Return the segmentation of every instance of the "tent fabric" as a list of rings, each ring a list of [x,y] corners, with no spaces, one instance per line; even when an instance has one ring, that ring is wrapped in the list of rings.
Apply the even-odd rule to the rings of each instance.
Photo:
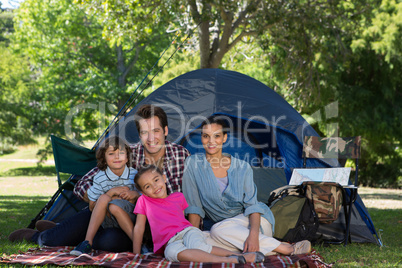
[[[229,152],[242,159],[247,161],[253,166],[261,166],[275,168],[283,168],[286,179],[282,181],[266,177],[281,186],[289,182],[292,169],[303,167],[302,147],[304,136],[319,136],[316,132],[307,122],[291,105],[272,89],[260,82],[248,76],[237,72],[218,69],[200,69],[182,75],[161,86],[138,104],[127,114],[111,132],[122,135],[130,142],[138,142],[139,138],[133,118],[136,111],[143,104],[153,104],[163,108],[168,116],[169,131],[167,139],[183,145],[193,153],[201,151],[199,125],[208,117],[215,114],[226,116],[231,130],[227,139],[232,145],[223,149],[224,152]],[[353,223],[351,229],[352,239],[365,231],[371,234],[363,239],[351,240],[355,242],[367,242],[378,243],[373,237],[376,233],[363,202],[357,202],[354,206],[364,218],[358,220],[366,223],[364,228]],[[335,167],[340,165],[336,159],[308,159],[305,167]],[[267,193],[267,187],[259,187],[257,191]],[[263,158],[260,162],[254,161],[259,155]],[[263,147],[255,151],[249,147],[259,147]]]
[[[134,120],[134,114],[142,104],[153,104],[163,108],[167,115],[169,128],[167,139],[183,145],[192,153],[203,151],[200,141],[200,123],[211,115],[218,114],[225,117],[230,126],[231,131],[228,136],[228,145],[223,150],[250,163],[254,170],[254,179],[257,185],[259,199],[265,200],[271,191],[288,183],[293,168],[303,168],[302,149],[302,142],[305,136],[319,136],[316,132],[297,111],[272,89],[260,82],[248,76],[237,72],[217,69],[200,69],[179,76],[160,87],[140,102],[116,124],[110,128],[108,135],[119,135],[131,143],[139,142],[139,137]],[[364,205],[359,198],[353,209],[353,213],[357,213],[351,228],[352,242],[369,242],[376,243],[374,226]],[[334,167],[340,165],[336,159],[307,159],[307,167]]]
[[[281,96],[264,84],[248,76],[236,72],[217,69],[201,69],[184,74],[170,81],[156,90],[134,107],[124,119],[112,131],[124,135],[127,140],[134,143],[139,141],[138,134],[133,121],[134,114],[142,104],[154,104],[164,109],[169,119],[169,131],[167,139],[172,141],[179,142],[190,133],[195,132],[204,119],[214,114],[220,114],[231,118],[232,129],[243,131],[246,127],[249,133],[255,137],[259,143],[268,145],[260,150],[267,156],[283,162],[287,178],[290,178],[292,168],[302,167],[301,149],[304,136],[319,136],[316,132],[295,109],[284,100]],[[309,161],[308,165],[318,167],[326,167],[339,165],[336,160],[329,159],[319,160]],[[248,140],[243,135],[242,140]]]
[[[75,209],[76,207],[80,211],[88,207],[88,203],[85,202],[78,199],[74,196],[73,192],[69,190],[63,189],[63,194],[59,195],[55,202],[47,212],[43,218],[45,220],[49,220],[58,223],[72,216],[78,212]],[[67,200],[67,198],[71,200],[75,207],[74,209]]]

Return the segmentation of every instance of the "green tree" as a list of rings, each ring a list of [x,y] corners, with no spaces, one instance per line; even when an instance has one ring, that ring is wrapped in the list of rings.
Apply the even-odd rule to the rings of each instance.
[[[400,147],[402,135],[401,115],[401,69],[402,7],[401,3],[385,0],[367,2],[359,8],[347,2],[339,2],[351,9],[349,13],[357,14],[348,23],[340,24],[341,28],[332,35],[312,33],[308,39],[317,41],[309,53],[298,54],[303,51],[299,49],[293,50],[298,53],[290,56],[279,46],[271,44],[269,49],[270,53],[271,70],[279,83],[285,98],[304,114],[318,114],[318,109],[336,101],[339,114],[332,118],[326,118],[325,109],[320,109],[321,116],[315,126],[322,135],[329,136],[335,134],[326,128],[331,123],[337,124],[338,135],[345,136],[352,136],[361,135],[364,141],[363,146],[364,153],[361,162],[361,182],[366,185],[373,186],[401,186],[402,180],[401,168],[402,158]],[[292,45],[297,46],[297,39],[286,37]],[[343,16],[336,16],[335,20],[340,20]],[[307,59],[310,53],[312,61]],[[360,14],[355,12],[361,10]]]
[[[137,18],[131,15],[137,6],[146,6],[148,12],[146,18],[151,17],[156,21],[165,23],[165,27],[171,29],[180,29],[187,32],[194,30],[198,33],[198,38],[193,38],[191,45],[199,50],[200,68],[216,68],[225,66],[224,57],[238,45],[257,43],[270,55],[270,64],[278,79],[287,80],[288,84],[292,85],[291,94],[301,95],[303,101],[312,95],[321,96],[318,88],[322,82],[319,68],[331,69],[333,62],[339,60],[332,57],[336,54],[341,61],[347,52],[341,39],[341,33],[353,31],[354,27],[359,23],[362,16],[371,10],[370,5],[364,1],[356,1],[352,4],[348,1],[273,1],[265,0],[243,1],[179,0],[153,1],[138,0],[134,2],[130,1],[98,1],[80,0],[88,4],[87,9],[100,11],[107,15],[102,16],[104,23],[104,33],[112,38],[119,40],[128,33],[129,37]],[[314,88],[318,94],[304,93],[305,88]],[[111,33],[110,29],[118,29]]]
[[[28,62],[28,60],[18,55],[14,54],[12,50],[4,45],[4,43],[0,43],[0,138],[0,153],[2,153],[3,149],[12,148],[13,145],[20,144],[24,144],[32,141],[32,131],[33,127],[29,119],[29,115],[31,111],[30,95],[31,90],[30,83],[30,72]]]
[[[13,150],[14,145],[28,143],[33,141],[32,136],[32,126],[29,119],[31,104],[29,100],[31,93],[31,80],[28,60],[19,54],[15,53],[13,49],[10,45],[10,36],[13,31],[13,13],[9,11],[4,11],[0,10],[0,153],[7,152]]]
[[[14,32],[13,25],[13,13],[9,11],[2,11],[0,8],[0,41],[1,43],[5,43],[5,45],[8,45],[9,43],[9,36]]]
[[[119,42],[112,41],[103,35],[102,18],[90,16],[83,10],[81,5],[74,4],[72,0],[43,1],[38,0],[25,0],[17,11],[16,19],[15,42],[19,45],[21,50],[28,54],[37,78],[37,88],[33,97],[37,110],[35,121],[38,127],[38,131],[49,133],[50,132],[74,136],[77,140],[79,135],[94,139],[100,134],[97,130],[103,131],[108,122],[124,104],[131,92],[151,67],[158,57],[160,52],[169,41],[168,38],[162,39],[155,38],[161,34],[157,29],[151,34],[124,39]]]
[[[362,164],[363,168],[362,178],[365,184],[372,186],[402,186],[402,152],[401,148],[402,140],[402,78],[400,74],[402,70],[402,3],[389,0],[383,0],[362,23],[349,45],[353,55],[343,66],[338,89],[342,113],[341,128],[345,134],[361,133],[366,142],[365,153]]]

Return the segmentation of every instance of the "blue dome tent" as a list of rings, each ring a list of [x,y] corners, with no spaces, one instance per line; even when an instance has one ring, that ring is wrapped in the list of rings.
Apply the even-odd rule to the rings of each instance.
[[[275,189],[288,183],[293,168],[299,168],[303,166],[302,153],[302,143],[304,136],[319,136],[316,132],[306,121],[291,105],[272,89],[260,82],[248,76],[237,72],[218,69],[200,69],[182,75],[173,79],[160,87],[139,103],[116,124],[111,127],[107,135],[114,134],[122,136],[130,143],[138,142],[139,138],[133,118],[136,111],[143,104],[154,104],[164,109],[167,114],[169,128],[167,139],[185,146],[192,154],[203,151],[200,141],[200,134],[199,127],[202,121],[211,115],[218,114],[227,121],[230,129],[224,151],[229,153],[250,163],[253,167],[260,201],[266,202],[270,192]],[[377,243],[378,238],[371,219],[359,196],[352,210],[351,233],[352,242],[364,242]],[[331,159],[309,159],[306,167],[332,167],[339,166],[338,162]],[[342,235],[342,231],[338,229],[342,222],[334,223],[332,228],[327,226],[327,232]],[[341,215],[338,221],[343,221]]]

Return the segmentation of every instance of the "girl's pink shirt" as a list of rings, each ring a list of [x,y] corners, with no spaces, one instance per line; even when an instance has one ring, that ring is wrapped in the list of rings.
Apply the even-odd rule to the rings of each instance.
[[[141,195],[137,201],[134,211],[135,214],[142,214],[146,216],[150,225],[154,246],[154,253],[163,253],[164,246],[174,235],[188,227],[192,226],[190,222],[184,218],[184,211],[188,206],[188,205],[183,194],[179,192],[176,192],[163,199],[156,199],[143,195]]]

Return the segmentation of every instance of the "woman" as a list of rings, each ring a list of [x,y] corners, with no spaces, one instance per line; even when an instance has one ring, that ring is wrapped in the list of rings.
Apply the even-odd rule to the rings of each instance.
[[[253,173],[250,165],[244,161],[222,152],[222,148],[227,139],[227,129],[226,124],[221,115],[215,115],[204,121],[201,126],[201,140],[206,153],[193,155],[186,160],[183,178],[183,192],[189,205],[185,211],[194,227],[200,227],[201,219],[207,217],[214,223],[210,231],[210,242],[223,248],[245,252],[253,252],[260,251],[265,255],[274,252],[286,255],[308,253],[311,249],[311,244],[308,240],[301,241],[293,245],[281,242],[273,238],[274,217],[267,205],[257,201],[257,190],[253,180]]]

